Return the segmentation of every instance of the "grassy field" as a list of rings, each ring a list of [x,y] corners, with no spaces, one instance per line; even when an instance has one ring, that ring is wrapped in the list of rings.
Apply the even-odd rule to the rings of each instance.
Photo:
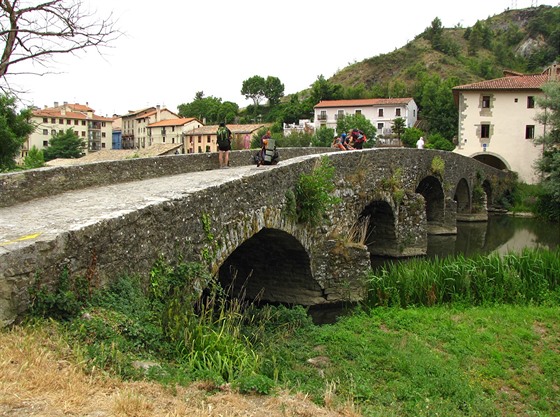
[[[252,304],[224,299],[216,288],[203,304],[193,298],[192,285],[205,271],[200,265],[155,266],[147,289],[132,278],[118,279],[111,287],[86,299],[83,283],[71,283],[64,274],[55,293],[37,287],[33,293],[35,318],[24,325],[0,332],[0,414],[11,416],[36,415],[64,415],[173,416],[177,415],[272,416],[560,416],[560,287],[560,252],[533,250],[518,255],[426,261],[395,267],[367,278],[371,296],[351,314],[330,325],[315,326],[303,308],[269,307],[257,309]]]

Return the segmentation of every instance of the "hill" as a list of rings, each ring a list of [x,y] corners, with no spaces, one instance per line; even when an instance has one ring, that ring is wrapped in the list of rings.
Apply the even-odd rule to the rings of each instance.
[[[368,96],[387,97],[399,94],[413,95],[416,83],[426,74],[436,75],[442,79],[455,78],[458,84],[464,84],[502,76],[503,70],[514,70],[520,72],[540,72],[560,56],[560,7],[542,6],[531,8],[507,11],[484,20],[480,20],[471,28],[443,28],[437,17],[428,28],[403,47],[392,52],[367,59],[344,68],[330,78],[329,82],[340,85],[346,89],[365,89],[361,93]]]

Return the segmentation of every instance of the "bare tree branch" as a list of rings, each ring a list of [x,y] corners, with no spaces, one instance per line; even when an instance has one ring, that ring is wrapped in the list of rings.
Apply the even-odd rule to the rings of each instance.
[[[27,61],[37,63],[46,68],[55,55],[72,53],[92,47],[101,53],[101,49],[120,37],[122,33],[117,29],[112,13],[106,18],[99,18],[92,13],[85,11],[81,0],[54,0],[41,2],[30,0],[0,0],[0,38],[1,42],[0,79],[4,86],[1,90],[9,89],[7,77],[19,73],[14,68],[20,63]]]

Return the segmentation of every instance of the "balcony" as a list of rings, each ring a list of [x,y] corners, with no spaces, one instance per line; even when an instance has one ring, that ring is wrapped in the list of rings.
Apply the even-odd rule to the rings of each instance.
[[[322,121],[326,121],[327,119],[327,114],[320,114],[318,115],[317,116],[317,120]]]

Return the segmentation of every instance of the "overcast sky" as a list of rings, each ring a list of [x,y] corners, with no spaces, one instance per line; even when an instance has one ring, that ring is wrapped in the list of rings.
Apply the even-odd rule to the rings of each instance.
[[[390,1],[354,0],[336,1],[284,0],[280,2],[249,0],[207,0],[195,1],[173,0],[148,1],[144,0],[82,0],[102,18],[112,12],[118,26],[125,34],[100,55],[95,50],[83,51],[76,56],[65,56],[51,69],[60,73],[44,76],[17,76],[17,82],[29,92],[22,97],[29,103],[41,107],[52,106],[54,102],[87,103],[100,115],[109,116],[160,104],[175,112],[179,104],[192,102],[197,91],[243,106],[250,104],[240,93],[243,81],[255,75],[278,77],[285,87],[285,95],[307,89],[321,74],[327,79],[350,64],[400,48],[430,25],[434,17],[439,17],[444,27],[471,26],[477,21],[500,13],[509,8],[525,8],[534,5],[558,5],[559,1],[511,0],[425,1],[411,0]]]

